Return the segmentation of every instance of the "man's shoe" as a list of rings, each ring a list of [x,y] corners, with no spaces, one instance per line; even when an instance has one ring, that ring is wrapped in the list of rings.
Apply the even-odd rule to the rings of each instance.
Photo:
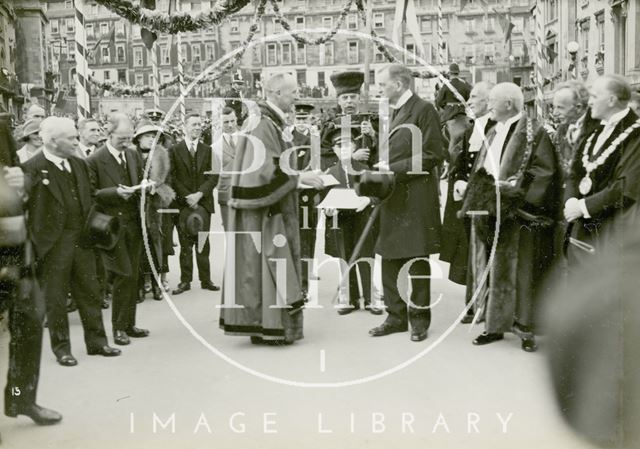
[[[405,332],[409,329],[407,324],[402,325],[400,324],[392,324],[385,321],[383,324],[370,330],[369,334],[374,337],[390,335],[391,334],[401,332]]]
[[[369,305],[371,304],[366,304],[368,305],[365,305],[365,309],[369,311],[371,314],[376,315],[382,315],[384,311],[382,310],[384,309],[377,307]]]
[[[29,417],[38,425],[50,425],[58,423],[62,419],[62,415],[52,410],[44,408],[34,403],[30,405],[20,407],[9,405],[5,407],[5,414],[10,417],[16,417],[19,415],[23,415]]]
[[[344,305],[346,306],[339,307],[337,313],[340,315],[347,315],[357,310],[359,310],[359,305]]]
[[[428,335],[428,331],[426,329],[424,330],[412,330],[410,339],[414,342],[418,342],[422,341],[426,339]]]
[[[128,336],[134,338],[143,338],[148,336],[149,334],[149,330],[145,329],[138,328],[134,326],[133,326],[125,331]]]
[[[522,341],[521,345],[522,349],[523,350],[527,352],[534,352],[537,350],[537,346],[534,339],[532,338],[523,338]]]
[[[78,363],[76,359],[70,354],[66,354],[59,357],[57,357],[57,361],[60,365],[69,367],[76,366]]]
[[[471,324],[473,321],[474,316],[472,315],[466,315],[460,320],[461,324]]]
[[[114,330],[114,340],[115,344],[120,345],[128,345],[130,344],[130,340],[125,331],[120,330],[116,330],[115,332]]]
[[[499,341],[503,339],[503,333],[487,333],[485,332],[472,341],[474,345],[484,345]]]
[[[172,294],[177,295],[182,293],[191,289],[190,284],[191,283],[185,282],[180,282],[177,287],[177,288],[172,291]]]
[[[221,288],[213,283],[213,282],[208,281],[206,282],[201,282],[201,288],[205,290],[215,291],[219,291],[220,289]]]
[[[106,345],[99,348],[92,349],[88,349],[87,351],[88,355],[101,355],[107,357],[113,357],[121,355],[121,351],[119,349],[111,347],[107,345]]]

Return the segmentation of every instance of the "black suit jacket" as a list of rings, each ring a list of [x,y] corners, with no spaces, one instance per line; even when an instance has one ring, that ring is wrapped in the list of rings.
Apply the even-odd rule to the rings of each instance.
[[[119,184],[133,186],[141,183],[144,166],[140,155],[134,150],[125,150],[128,175],[126,179],[122,179],[121,171],[118,163],[108,150],[105,144],[86,159],[90,169],[91,181],[98,209],[105,214],[118,217],[121,222],[121,234],[113,250],[109,251],[102,251],[105,268],[110,271],[125,275],[130,274],[132,269],[137,269],[137,267],[132,267],[129,256],[129,249],[125,246],[124,231],[141,233],[139,217],[140,199],[139,195],[133,195],[126,201],[117,194],[117,188]]]
[[[394,119],[390,125],[389,146],[389,168],[394,173],[395,183],[393,193],[380,207],[380,231],[375,252],[386,258],[393,259],[418,257],[439,252],[441,225],[437,185],[439,181],[434,169],[445,159],[445,148],[440,129],[439,117],[433,105],[414,94],[396,113]],[[412,173],[412,133],[409,128],[400,126],[409,124],[417,127],[422,132],[417,155],[423,173]]]
[[[172,186],[176,193],[176,201],[180,208],[188,207],[185,197],[198,191],[203,193],[203,196],[199,203],[210,213],[214,213],[213,189],[217,185],[219,176],[211,173],[212,169],[212,157],[211,148],[201,142],[198,143],[196,153],[195,170],[193,170],[191,156],[184,140],[174,146],[170,151],[171,165],[171,178]]]
[[[39,258],[44,258],[54,245],[60,238],[64,230],[66,212],[58,179],[50,170],[57,170],[45,157],[41,151],[24,164],[23,168],[31,183],[31,188],[28,205],[29,218],[28,222],[34,244]],[[73,156],[67,159],[75,178],[82,211],[83,225],[87,218],[93,202],[89,169],[84,160]],[[87,247],[88,243],[86,240],[81,239],[81,243]]]

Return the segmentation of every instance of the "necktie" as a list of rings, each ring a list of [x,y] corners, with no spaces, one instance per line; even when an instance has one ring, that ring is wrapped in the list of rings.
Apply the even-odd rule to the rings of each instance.
[[[61,162],[60,160],[60,168],[63,173],[70,173],[70,167],[68,167],[68,163],[66,160],[62,160]]]
[[[90,156],[90,155],[92,151],[92,149],[91,148],[87,148],[85,151],[86,156]]]
[[[120,164],[122,169],[126,169],[126,160],[123,152],[122,151],[119,155]]]

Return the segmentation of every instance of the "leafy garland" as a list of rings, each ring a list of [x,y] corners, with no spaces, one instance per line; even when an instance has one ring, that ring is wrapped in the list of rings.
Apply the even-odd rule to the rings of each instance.
[[[235,13],[247,5],[252,0],[217,0],[215,5],[209,10],[201,12],[192,17],[188,12],[175,12],[170,15],[159,11],[147,9],[133,4],[128,0],[95,0],[100,4],[119,16],[124,18],[132,23],[137,24],[152,31],[163,33],[176,34],[182,32],[190,32],[197,31],[218,25],[231,14]]]
[[[227,61],[213,73],[196,81],[196,85],[200,85],[218,80],[222,75],[232,69],[242,58],[258,30],[258,24],[261,20],[264,13],[267,0],[261,0],[254,15],[253,23],[250,28],[247,37],[242,44],[239,52]],[[116,96],[128,95],[131,96],[141,96],[155,91],[152,86],[129,86],[119,83],[113,83],[101,82],[96,80],[90,75],[89,80],[91,84],[103,90],[112,92]],[[161,84],[158,88],[159,91],[179,83],[179,77],[175,76],[170,80]],[[186,82],[192,82],[197,78],[186,74],[185,73],[184,78]]]
[[[325,35],[315,39],[309,39],[294,31],[293,32],[291,26],[280,10],[276,0],[269,0],[276,16],[276,22],[280,23],[284,30],[286,31],[299,43],[307,45],[320,45],[332,40],[335,35],[344,22],[354,0],[348,0],[343,8],[333,29],[325,34]]]

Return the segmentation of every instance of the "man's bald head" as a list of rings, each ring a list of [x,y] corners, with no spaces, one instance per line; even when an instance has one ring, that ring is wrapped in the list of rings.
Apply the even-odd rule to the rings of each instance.
[[[266,98],[277,106],[282,110],[286,112],[291,109],[298,95],[298,88],[296,79],[293,75],[286,73],[272,75],[264,84]]]
[[[521,112],[524,106],[524,97],[520,87],[513,83],[507,82],[497,84],[491,89],[489,97],[489,110],[492,115],[492,119],[498,121],[505,121]]]

